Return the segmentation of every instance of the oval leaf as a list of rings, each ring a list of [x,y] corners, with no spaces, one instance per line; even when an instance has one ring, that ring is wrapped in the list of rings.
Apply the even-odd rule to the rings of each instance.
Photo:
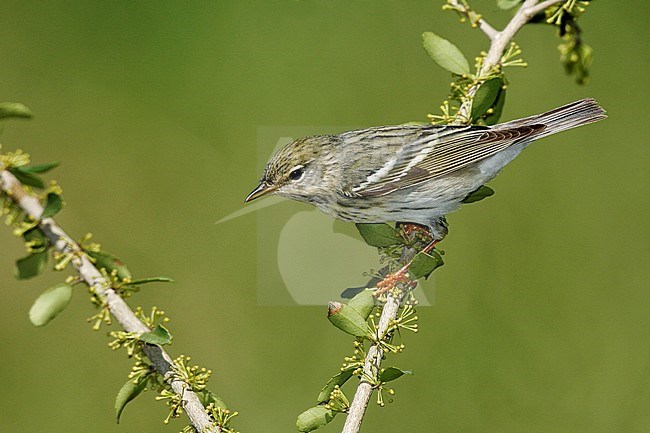
[[[31,244],[31,248],[34,249],[40,248],[49,245],[49,240],[45,235],[40,228],[35,227],[23,233],[23,239]]]
[[[496,77],[482,83],[477,90],[473,98],[471,115],[472,121],[474,121],[487,112],[495,103],[503,85],[503,79],[500,77]]]
[[[373,276],[364,286],[356,287],[351,287],[346,289],[342,292],[340,296],[345,299],[352,299],[363,291],[368,288],[375,288],[377,284],[383,279],[383,277]],[[384,269],[378,271],[381,273]]]
[[[493,112],[485,116],[484,120],[485,120],[486,125],[495,125],[500,119],[505,101],[506,95],[506,90],[502,87],[493,106]]]
[[[454,44],[432,32],[424,32],[422,36],[424,48],[429,56],[440,66],[444,69],[452,73],[459,75],[470,74],[470,67],[466,58],[460,50]]]
[[[196,393],[204,407],[206,407],[210,404],[214,404],[215,407],[219,407],[225,410],[228,408],[224,401],[217,395],[209,390],[205,389],[197,392]]]
[[[340,295],[341,298],[346,299],[350,299],[357,295],[366,289],[368,287],[362,286],[360,287],[350,287],[345,289]]]
[[[11,118],[29,118],[33,117],[33,113],[28,107],[21,103],[9,102],[0,103],[0,119]]]
[[[372,290],[363,290],[348,302],[348,305],[356,310],[364,320],[367,320],[370,315],[376,304],[376,299],[374,295]]]
[[[309,432],[317,429],[327,424],[335,417],[336,413],[330,409],[328,409],[323,406],[317,406],[311,408],[300,414],[297,420],[296,425],[300,432]]]
[[[115,269],[118,277],[123,280],[133,276],[125,264],[118,258],[104,251],[97,252],[86,250],[83,251],[94,260],[97,268],[99,269],[104,268],[108,273],[112,273]]]
[[[126,405],[127,404],[134,399],[144,390],[146,386],[147,380],[142,380],[136,384],[131,380],[130,380],[124,384],[118,393],[116,398],[115,405],[116,415],[117,421],[119,424],[120,417]]]
[[[466,198],[462,200],[462,203],[471,203],[479,201],[490,196],[494,195],[494,190],[487,186],[483,185],[477,190],[469,194]]]
[[[37,174],[44,173],[56,167],[61,164],[58,162],[54,162],[50,163],[47,163],[38,165],[21,167],[22,172],[31,173]]]
[[[318,403],[325,403],[329,401],[331,392],[335,389],[336,385],[340,387],[351,378],[356,367],[354,366],[345,369],[332,377],[322,389],[318,397]]]
[[[522,2],[522,0],[497,0],[497,5],[500,9],[505,10],[511,9],[518,5],[518,4]]]
[[[129,282],[125,284],[130,286],[135,285],[140,285],[155,282],[173,282],[172,278],[160,276],[162,277],[152,277],[135,280]]]
[[[419,252],[414,258],[409,269],[410,273],[412,274],[414,279],[418,279],[422,277],[428,278],[429,275],[437,268],[444,264],[440,255],[437,252],[433,251],[431,253]]]
[[[34,253],[27,256],[16,261],[16,265],[14,273],[17,279],[26,279],[34,277],[40,274],[46,268],[48,257],[47,249],[43,251]]]
[[[47,196],[46,201],[43,212],[40,218],[43,219],[52,217],[58,213],[61,209],[63,205],[63,201],[60,195],[55,193],[51,192]]]
[[[29,318],[33,325],[38,326],[43,326],[47,324],[65,309],[72,299],[73,289],[69,284],[59,284],[47,290],[36,299],[29,312]]]
[[[338,302],[330,302],[328,306],[328,318],[333,325],[345,332],[356,337],[361,337],[370,338],[370,329],[364,318],[353,308]]]
[[[402,370],[396,367],[388,367],[379,374],[379,378],[381,382],[388,382],[397,379],[405,374],[413,375],[413,372],[406,370]]]
[[[149,344],[158,345],[162,346],[171,343],[172,337],[168,330],[162,325],[158,325],[150,332],[143,333],[139,336],[139,340]]]
[[[8,170],[23,184],[42,189],[45,187],[44,182],[39,177],[34,174],[27,171],[22,167],[10,167]]]
[[[363,223],[357,223],[355,226],[367,244],[376,247],[386,247],[396,245],[403,243],[403,240],[400,235],[398,230],[386,223],[373,224]]]

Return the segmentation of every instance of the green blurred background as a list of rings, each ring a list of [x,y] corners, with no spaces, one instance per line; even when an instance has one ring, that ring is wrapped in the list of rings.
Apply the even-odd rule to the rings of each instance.
[[[291,432],[298,414],[315,403],[317,392],[351,350],[351,339],[328,324],[324,307],[264,306],[258,300],[260,240],[273,238],[279,216],[309,207],[285,203],[217,225],[213,222],[243,207],[242,200],[260,176],[259,154],[270,154],[276,142],[259,143],[259,127],[308,125],[314,132],[337,125],[372,126],[424,119],[444,99],[450,77],[427,57],[421,46],[421,33],[430,29],[456,42],[470,58],[488,46],[483,35],[439,9],[443,1],[238,1],[206,2],[3,1],[0,5],[0,101],[22,101],[36,113],[32,122],[5,121],[1,138],[5,150],[23,148],[38,162],[62,161],[54,176],[63,187],[67,205],[57,220],[76,239],[89,230],[106,249],[125,259],[136,276],[169,275],[177,281],[170,285],[149,286],[129,302],[134,305],[163,307],[172,318],[173,354],[191,354],[194,361],[215,370],[210,387],[241,413],[234,426],[243,432]],[[434,306],[419,309],[421,332],[407,336],[407,350],[393,362],[416,373],[395,383],[395,401],[382,409],[371,403],[363,428],[364,432],[650,432],[650,324],[648,287],[650,252],[648,62],[647,1],[596,2],[581,21],[596,53],[591,84],[579,88],[559,65],[555,30],[545,26],[526,27],[517,38],[530,67],[509,71],[510,86],[503,120],[534,114],[588,95],[597,98],[610,114],[608,121],[555,136],[531,147],[493,183],[497,195],[450,216],[451,233],[443,244],[446,264],[436,275]],[[175,432],[186,420],[164,426],[165,406],[147,393],[127,407],[120,425],[114,424],[113,401],[131,366],[123,352],[111,353],[104,330],[94,334],[84,320],[94,313],[81,287],[68,310],[44,329],[31,327],[26,315],[37,294],[64,277],[50,272],[28,283],[13,280],[13,262],[25,252],[8,227],[0,231],[0,330],[1,363],[0,432]],[[490,1],[472,2],[499,27],[509,18]],[[339,274],[331,255],[310,246],[322,269]],[[344,417],[339,417],[321,431],[339,432]],[[358,276],[368,268],[349,263]]]

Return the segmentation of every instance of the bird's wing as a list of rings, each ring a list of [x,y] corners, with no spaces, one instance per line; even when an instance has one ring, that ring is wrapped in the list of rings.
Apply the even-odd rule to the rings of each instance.
[[[364,196],[369,197],[386,195],[394,191],[409,187],[447,174],[489,157],[543,130],[546,125],[538,124],[530,124],[501,129],[471,126],[425,127],[415,139],[400,147],[379,166],[358,183],[343,193],[353,196]]]

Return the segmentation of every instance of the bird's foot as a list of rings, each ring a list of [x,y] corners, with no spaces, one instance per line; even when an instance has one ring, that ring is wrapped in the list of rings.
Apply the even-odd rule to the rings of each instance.
[[[396,272],[386,275],[383,280],[377,283],[377,288],[373,296],[378,297],[387,292],[395,288],[398,284],[402,283],[406,285],[414,287],[418,282],[412,280],[408,275],[408,267],[404,267]]]
[[[417,285],[417,281],[412,280],[408,274],[409,269],[413,262],[413,258],[396,272],[386,275],[381,281],[377,283],[377,289],[374,293],[374,296],[377,297],[391,290],[401,283],[405,284],[407,289],[413,289]],[[435,247],[440,241],[438,238],[430,242],[426,247],[421,250],[421,252],[427,253],[434,249]],[[421,229],[418,225],[418,229]]]

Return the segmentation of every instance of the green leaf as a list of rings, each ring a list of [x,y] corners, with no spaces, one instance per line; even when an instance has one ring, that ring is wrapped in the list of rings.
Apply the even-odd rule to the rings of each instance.
[[[33,117],[33,113],[28,107],[21,103],[9,102],[0,103],[0,119],[11,118],[29,118]]]
[[[150,332],[143,333],[139,336],[139,340],[149,344],[158,345],[162,346],[171,343],[172,337],[168,330],[162,325],[158,325]]]
[[[38,326],[44,326],[61,313],[68,305],[72,299],[73,289],[71,285],[63,283],[55,286],[45,291],[36,299],[29,312],[29,318],[33,325]]]
[[[21,167],[21,171],[28,173],[39,174],[44,173],[60,165],[60,163],[58,162],[53,162],[51,163],[47,163],[38,165]]]
[[[341,298],[348,299],[352,299],[363,291],[368,288],[375,288],[377,284],[384,278],[382,277],[373,276],[364,286],[356,287],[350,287],[345,289],[341,294]]]
[[[357,295],[366,289],[368,287],[362,286],[360,287],[351,287],[347,288],[341,293],[340,297],[344,299],[350,299]]]
[[[497,123],[500,119],[505,101],[506,95],[506,90],[502,87],[493,106],[493,112],[490,114],[485,116],[484,118],[486,125],[493,125]]]
[[[593,48],[581,40],[578,35],[572,35],[571,39],[563,43],[560,47],[562,52],[561,59],[564,65],[565,72],[569,75],[575,75],[577,84],[584,85],[588,83],[589,79],[590,68],[593,58]]]
[[[127,266],[118,258],[104,251],[94,252],[95,251],[84,250],[84,252],[94,260],[95,264],[98,269],[104,268],[108,273],[112,273],[114,269],[121,280],[133,277]]]
[[[61,209],[63,205],[63,201],[60,195],[53,192],[49,192],[47,196],[46,201],[43,212],[40,218],[43,219],[52,217],[58,213]]]
[[[379,375],[379,380],[382,382],[388,382],[397,379],[405,374],[413,375],[413,372],[406,370],[402,370],[396,367],[388,367],[383,369]]]
[[[159,277],[152,277],[134,280],[131,281],[125,284],[130,286],[135,285],[140,285],[155,282],[173,282],[173,279],[172,279],[168,277],[161,276]]]
[[[452,73],[459,75],[470,74],[470,67],[466,58],[460,50],[455,45],[432,32],[424,32],[422,36],[424,48],[430,57],[440,66],[444,69]]]
[[[483,185],[477,190],[469,194],[466,198],[462,200],[462,203],[468,204],[469,203],[473,203],[494,195],[494,190],[487,186]]]
[[[32,173],[25,171],[23,167],[11,167],[7,169],[23,184],[42,189],[45,187],[44,182],[39,177]]]
[[[356,310],[365,321],[370,315],[376,304],[376,299],[374,295],[373,296],[374,291],[370,290],[363,290],[348,302],[348,305]]]
[[[317,429],[327,424],[336,416],[336,412],[323,406],[317,406],[311,408],[300,414],[297,420],[296,425],[300,432],[309,432]]]
[[[119,391],[117,395],[115,403],[115,407],[117,422],[119,423],[121,415],[125,407],[128,403],[134,399],[146,388],[147,380],[142,380],[135,384],[132,380],[127,381]]]
[[[330,302],[328,305],[328,318],[333,325],[345,332],[351,335],[358,337],[370,338],[370,329],[364,318],[353,308],[347,305],[336,302]]]
[[[386,247],[396,245],[403,243],[403,240],[399,233],[399,231],[389,224],[383,223],[376,224],[358,223],[355,224],[357,229],[367,244],[374,247]]]
[[[325,403],[329,401],[331,392],[335,389],[336,385],[340,387],[351,378],[356,367],[355,366],[349,367],[343,370],[331,378],[327,383],[322,389],[318,397],[318,403]]]
[[[440,255],[437,252],[433,251],[429,254],[424,252],[420,252],[414,257],[409,270],[415,280],[423,277],[428,278],[429,275],[437,268],[444,264]]]
[[[487,112],[494,104],[498,97],[503,85],[503,79],[500,77],[496,77],[484,82],[477,90],[473,98],[471,115],[472,121],[474,121]]]
[[[210,404],[214,404],[216,408],[219,407],[223,409],[228,409],[226,403],[217,395],[209,390],[205,389],[196,392],[197,396],[205,408]]]
[[[45,235],[39,227],[35,227],[23,233],[23,238],[25,242],[30,242],[30,249],[39,249],[45,247],[49,245],[49,239]]]
[[[511,9],[513,8],[522,2],[522,0],[497,0],[497,5],[500,9],[505,10]]]
[[[23,258],[17,260],[14,274],[17,279],[28,279],[36,276],[43,272],[47,264],[48,256],[47,250],[33,253]]]

